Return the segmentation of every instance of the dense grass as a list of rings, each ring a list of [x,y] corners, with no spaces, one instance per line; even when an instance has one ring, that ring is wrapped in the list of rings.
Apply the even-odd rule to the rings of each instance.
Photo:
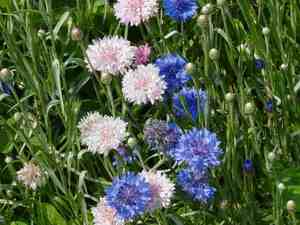
[[[230,0],[222,7],[215,7],[209,18],[209,28],[198,27],[196,18],[184,24],[178,24],[165,17],[158,17],[139,27],[127,28],[119,24],[112,11],[112,4],[99,0],[39,0],[0,0],[0,68],[9,68],[12,74],[7,82],[14,86],[11,96],[0,94],[0,206],[0,214],[4,224],[73,225],[78,224],[93,224],[90,208],[94,206],[113,177],[127,170],[141,171],[141,161],[151,168],[161,160],[161,156],[149,150],[143,140],[142,134],[144,122],[149,118],[166,119],[169,107],[159,103],[152,106],[137,106],[126,103],[120,91],[120,79],[115,78],[109,87],[100,82],[100,76],[89,74],[84,61],[85,48],[94,38],[115,34],[126,37],[135,44],[148,42],[153,48],[152,60],[167,52],[177,52],[195,65],[191,85],[206,89],[209,95],[208,115],[196,122],[185,120],[175,121],[186,130],[193,126],[210,128],[219,136],[224,154],[221,166],[212,172],[211,182],[217,189],[217,195],[209,205],[202,205],[189,199],[178,189],[170,208],[139,218],[140,224],[174,224],[179,225],[224,224],[274,224],[278,225],[299,224],[297,214],[300,210],[300,153],[300,77],[299,72],[300,46],[300,5],[298,0]],[[89,111],[95,110],[105,115],[114,113],[129,122],[129,134],[137,139],[141,159],[132,165],[115,168],[111,166],[112,153],[107,157],[89,153],[81,146],[77,126],[79,119]],[[16,181],[16,173],[28,160],[34,160],[45,172],[44,185],[35,192],[27,189]],[[83,40],[78,42],[71,40],[70,31],[75,25],[82,30]],[[253,160],[254,171],[250,173],[243,172],[243,164],[246,159]],[[297,213],[288,213],[286,207],[287,200],[295,200],[297,207]],[[219,60],[213,62],[209,57],[210,48],[217,48],[221,54]],[[265,69],[260,70],[255,67],[254,53],[265,61]],[[250,54],[238,50],[239,44],[248,44]],[[254,112],[247,115],[245,105],[250,102],[254,107]],[[273,110],[268,112],[265,105],[269,99],[273,102]],[[163,161],[159,169],[169,169],[172,163]],[[281,193],[277,187],[281,181],[287,188]],[[262,35],[263,26],[270,29],[270,35]],[[270,152],[275,152],[275,159],[270,161],[268,156]],[[234,93],[234,99],[229,102],[227,93]],[[210,1],[200,0],[200,7]],[[175,180],[175,170],[168,173]],[[176,30],[175,34],[170,37],[165,36]],[[288,65],[286,69],[281,68],[282,63]]]

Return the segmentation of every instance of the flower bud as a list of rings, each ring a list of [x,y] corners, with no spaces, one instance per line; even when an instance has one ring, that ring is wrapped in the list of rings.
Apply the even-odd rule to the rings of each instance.
[[[201,10],[201,14],[202,13],[205,15],[207,15],[211,13],[213,9],[213,5],[209,3],[205,5],[204,5]]]
[[[214,48],[209,51],[209,55],[210,59],[215,61],[219,59],[219,51],[216,49]]]
[[[267,156],[268,160],[271,162],[273,162],[275,160],[276,156],[277,155],[273,152],[269,152]]]
[[[281,194],[285,189],[285,185],[283,183],[279,183],[277,186],[278,189]]]
[[[218,6],[222,6],[225,5],[226,1],[227,0],[217,0],[217,4]]]
[[[280,70],[285,71],[288,69],[288,64],[281,64],[280,69]]]
[[[9,156],[8,155],[5,159],[5,163],[9,164],[10,163],[11,163],[13,159]]]
[[[3,80],[9,77],[11,74],[10,70],[7,68],[3,68],[2,70],[1,68],[0,75],[0,79],[2,80],[3,78]]]
[[[254,112],[255,108],[254,104],[250,102],[249,102],[245,104],[245,113],[248,114],[252,114]]]
[[[225,97],[226,102],[232,102],[234,99],[235,95],[234,94],[229,92],[229,93],[226,94]]]
[[[286,208],[287,206],[287,211],[290,213],[294,213],[296,210],[296,204],[293,200],[289,200],[287,203]]]
[[[71,39],[74,41],[80,41],[82,37],[82,35],[81,30],[77,27],[73,27],[71,31]]]
[[[134,148],[137,144],[137,142],[136,138],[130,137],[127,142],[127,143],[130,148]]]
[[[207,27],[209,23],[209,20],[207,15],[200,15],[197,19],[197,24],[201,27]]]
[[[270,29],[268,27],[264,27],[262,30],[263,35],[267,36],[268,35],[270,34]]]
[[[188,74],[192,74],[194,71],[194,64],[192,63],[187,63],[185,67],[185,69]]]
[[[37,34],[39,38],[43,38],[46,34],[46,31],[43,29],[39,29]]]
[[[112,80],[112,75],[108,73],[102,72],[101,75],[101,80],[103,84],[110,84]]]

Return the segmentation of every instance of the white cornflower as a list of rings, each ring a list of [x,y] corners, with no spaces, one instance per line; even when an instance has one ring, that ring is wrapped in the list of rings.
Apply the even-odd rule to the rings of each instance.
[[[158,12],[158,4],[157,0],[118,0],[116,4],[114,5],[115,15],[120,21],[122,23],[126,25],[129,25],[134,26],[132,25],[138,26],[140,23],[148,21],[151,17],[155,16]]]
[[[42,174],[40,168],[33,163],[31,162],[27,163],[25,163],[24,167],[18,171],[17,172],[17,179],[18,181],[23,183],[25,186],[34,190],[41,184],[42,178]]]
[[[123,220],[119,219],[116,213],[116,210],[110,207],[109,206],[105,198],[100,198],[100,200],[97,205],[96,207],[92,208],[92,213],[94,217],[94,225],[123,225],[125,224]]]
[[[119,118],[114,118],[106,115],[104,116],[100,115],[97,111],[93,113],[90,113],[80,121],[78,126],[80,130],[81,134],[81,140],[82,144],[87,145],[89,151],[94,153],[107,154],[111,149],[115,149],[119,147],[119,146],[124,140],[126,136],[126,131],[127,123]]]
[[[131,64],[133,63],[136,49],[136,47],[132,46],[129,41],[123,38],[114,36],[115,37],[105,37],[102,39],[93,40],[93,44],[88,46],[86,52],[88,59],[86,59],[87,65],[92,72],[92,68],[97,71],[108,73],[115,75],[119,73],[123,73],[127,71]]]
[[[160,77],[158,68],[151,64],[145,65],[139,65],[135,70],[131,70],[127,72],[124,76],[122,83],[123,94],[128,101],[138,104],[144,104],[150,102],[152,105],[156,101],[162,100],[166,88],[166,84],[164,80]]]
[[[159,208],[163,207],[165,208],[169,206],[171,202],[171,197],[172,199],[175,190],[175,186],[169,178],[163,172],[159,171],[145,171],[145,170],[141,172],[141,174],[150,185],[151,190],[152,194],[152,199],[148,207],[149,211]]]

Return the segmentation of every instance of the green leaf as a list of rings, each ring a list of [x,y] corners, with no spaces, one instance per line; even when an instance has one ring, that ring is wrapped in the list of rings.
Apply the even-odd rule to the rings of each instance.
[[[53,31],[55,37],[56,36],[57,36],[62,26],[67,20],[69,18],[69,14],[70,14],[68,11],[64,13],[60,18]]]
[[[53,205],[46,203],[42,203],[42,206],[46,212],[47,217],[48,219],[51,223],[51,225],[67,225],[67,223],[63,217],[62,216],[56,209]]]
[[[11,225],[28,225],[26,223],[19,221],[15,221],[10,224]]]

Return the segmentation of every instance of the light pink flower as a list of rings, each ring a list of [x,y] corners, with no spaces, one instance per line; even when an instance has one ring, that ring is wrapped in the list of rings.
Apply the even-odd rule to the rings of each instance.
[[[23,183],[25,186],[34,190],[40,185],[42,180],[41,177],[42,176],[40,168],[33,163],[31,162],[27,163],[25,163],[24,167],[18,171],[17,172],[17,180]]]
[[[164,80],[160,77],[158,68],[151,64],[146,65],[138,65],[136,69],[128,71],[123,77],[122,86],[123,93],[126,99],[131,102],[138,104],[145,104],[149,102],[153,105],[155,101],[161,101],[166,88],[166,84]]]
[[[115,14],[118,19],[120,19],[121,23],[126,24],[124,25],[138,26],[140,23],[148,21],[150,18],[157,14],[158,10],[158,4],[157,0],[118,0],[116,4],[114,6]]]
[[[147,46],[149,45],[147,44],[140,46],[136,49],[135,56],[135,64],[138,65],[143,64],[147,64],[149,62],[149,58],[151,53],[151,47]]]
[[[100,200],[97,205],[96,207],[92,208],[92,213],[94,217],[94,221],[93,219],[95,225],[123,225],[125,224],[123,220],[119,219],[116,213],[116,210],[110,207],[109,206],[105,198],[100,198]]]
[[[123,73],[127,71],[127,70],[133,62],[135,54],[136,47],[132,46],[129,41],[123,38],[117,37],[104,37],[103,39],[93,40],[93,44],[88,46],[86,52],[88,59],[85,60],[90,71],[92,71],[92,68],[97,71],[108,73],[115,75],[119,73]]]
[[[126,136],[126,131],[127,123],[119,118],[115,118],[107,116],[103,116],[96,112],[90,113],[80,121],[78,126],[80,130],[81,134],[81,140],[82,144],[87,145],[89,151],[95,153],[106,154],[112,149],[116,149],[122,143]]]
[[[152,211],[152,210],[163,207],[165,208],[169,206],[171,202],[171,197],[172,199],[175,190],[175,186],[174,184],[163,172],[159,171],[145,171],[145,170],[141,172],[141,174],[150,185],[151,190],[152,194],[152,200],[148,206],[148,210]]]

